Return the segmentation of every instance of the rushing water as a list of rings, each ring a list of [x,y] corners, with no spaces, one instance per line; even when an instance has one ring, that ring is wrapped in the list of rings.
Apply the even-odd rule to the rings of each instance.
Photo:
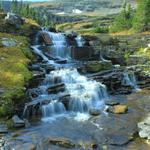
[[[102,110],[104,107],[104,103],[105,99],[108,99],[107,91],[105,85],[102,84],[93,80],[90,80],[85,77],[78,72],[77,69],[70,65],[69,67],[61,68],[61,66],[55,70],[46,75],[45,79],[42,84],[38,87],[38,90],[40,90],[40,95],[39,93],[38,97],[32,99],[32,102],[28,105],[32,104],[35,104],[40,103],[40,109],[42,113],[43,118],[51,117],[56,115],[57,114],[62,114],[77,113],[76,118],[78,120],[77,118],[81,118],[86,117],[82,114],[86,114],[90,111],[89,110],[94,108]],[[44,32],[48,33],[49,37],[52,41],[53,44],[50,49],[55,57],[63,59],[70,59],[70,53],[64,34],[60,33],[55,33],[44,31]],[[56,65],[54,61],[48,59],[42,50],[41,50],[39,45],[37,46],[32,46],[33,51],[49,64]],[[55,93],[49,93],[47,89],[51,86],[55,85],[63,82],[64,86],[64,90],[61,90]],[[60,101],[59,96],[65,94],[66,92],[69,96],[69,100],[64,104],[64,102]],[[83,42],[82,38],[78,36],[76,39],[79,47],[83,46]],[[50,100],[48,102],[44,103],[42,102],[46,100]],[[25,114],[28,106],[26,106],[24,112]],[[57,84],[56,82],[57,79]]]
[[[78,48],[79,47],[83,47],[85,43],[84,39],[80,36],[77,36],[75,39],[77,43]]]
[[[122,84],[126,86],[130,86],[136,90],[138,90],[136,91],[140,90],[137,84],[136,78],[133,72],[127,73],[129,72],[125,72],[123,75],[123,79]]]

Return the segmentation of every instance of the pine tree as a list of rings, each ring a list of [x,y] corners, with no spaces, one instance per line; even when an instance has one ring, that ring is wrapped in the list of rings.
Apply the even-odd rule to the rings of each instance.
[[[149,17],[150,13],[150,0],[137,0],[137,7],[136,14],[133,21],[133,28],[137,31],[143,31],[150,30],[149,27],[150,29],[149,25],[150,27],[150,15]]]
[[[114,23],[113,24],[110,29],[111,32],[115,32],[119,31],[126,30],[130,29],[132,26],[133,14],[133,10],[130,4],[127,4],[126,1],[125,1],[122,7],[122,10],[121,11],[115,19]]]
[[[13,13],[17,13],[18,11],[18,1],[16,0],[12,0],[11,9],[11,10]]]

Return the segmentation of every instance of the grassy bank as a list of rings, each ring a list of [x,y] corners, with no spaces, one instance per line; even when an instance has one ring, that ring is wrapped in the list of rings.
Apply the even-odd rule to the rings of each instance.
[[[13,35],[13,34],[0,33],[0,36],[1,42],[3,38],[12,39],[16,42],[16,46],[10,46],[8,47],[2,46],[2,43],[0,43],[0,88],[3,92],[0,96],[0,116],[4,116],[9,115],[14,111],[16,111],[13,109],[19,109],[18,107],[25,99],[24,93],[25,89],[25,85],[26,83],[32,76],[31,72],[28,69],[28,64],[33,57],[31,52],[29,48],[28,40],[26,37]]]

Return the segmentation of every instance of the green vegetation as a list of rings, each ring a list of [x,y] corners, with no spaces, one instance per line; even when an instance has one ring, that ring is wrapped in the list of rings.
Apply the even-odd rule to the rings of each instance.
[[[141,31],[139,32],[150,30],[150,0],[144,0],[140,1],[142,0],[137,0],[137,9],[133,22],[133,27],[135,31]]]
[[[4,93],[1,95],[0,100],[0,116],[4,116],[9,115],[11,114],[14,107],[20,105],[25,99],[24,90],[26,89],[24,88],[26,81],[28,81],[32,76],[32,75],[27,68],[28,62],[29,64],[31,57],[33,60],[33,57],[29,49],[28,45],[28,41],[26,37],[20,36],[15,36],[11,34],[0,33],[0,39],[5,38],[11,39],[15,40],[17,45],[15,46],[5,47],[0,44],[1,45],[0,50],[0,88],[4,89]]]
[[[133,10],[130,4],[124,3],[123,8],[119,15],[116,18],[114,22],[110,28],[110,32],[119,32],[125,30],[134,29],[135,32],[139,32],[148,31],[150,30],[150,16],[149,18],[150,10],[150,0],[137,0],[137,7],[136,11]]]
[[[114,22],[110,28],[110,32],[116,32],[124,30],[127,30],[131,28],[132,26],[133,14],[133,10],[130,4],[128,4],[125,2],[122,8],[122,10],[118,16],[116,17]]]

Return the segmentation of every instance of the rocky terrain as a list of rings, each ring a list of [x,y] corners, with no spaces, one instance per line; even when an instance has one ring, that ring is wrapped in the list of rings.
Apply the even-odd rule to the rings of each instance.
[[[75,23],[69,29],[63,28],[64,32],[57,31],[57,29],[51,28],[47,30],[42,31],[40,26],[32,20],[21,17],[11,13],[6,14],[0,14],[0,114],[0,149],[17,150],[68,150],[127,150],[138,149],[146,150],[150,149],[149,141],[150,137],[150,131],[149,127],[150,121],[149,117],[150,103],[150,98],[149,94],[150,86],[150,36],[149,32],[134,34],[106,34],[86,32],[79,32],[73,28]],[[91,7],[91,1],[82,1],[71,5],[82,7],[86,2]],[[91,98],[101,103],[96,103],[97,107],[90,103]],[[120,7],[118,2],[116,7],[115,0],[113,5],[108,6],[112,8]],[[68,2],[62,4],[64,8],[67,7]],[[78,99],[73,99],[75,94]],[[94,7],[94,11],[100,8]],[[100,1],[95,1],[96,5]],[[108,5],[108,2],[102,4]]]

